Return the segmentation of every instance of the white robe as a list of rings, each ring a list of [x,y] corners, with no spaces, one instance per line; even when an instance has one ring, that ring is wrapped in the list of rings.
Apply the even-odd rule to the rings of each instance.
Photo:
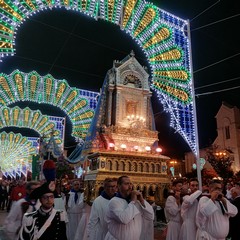
[[[183,220],[183,221],[180,232],[179,239],[180,240],[191,240],[195,239],[197,230],[196,221],[196,215],[198,204],[198,202],[197,197],[201,195],[201,191],[198,190],[189,196],[184,196],[182,205],[181,206],[181,216]]]
[[[74,200],[75,192],[70,192],[70,196],[69,197],[67,210],[68,222],[66,226],[68,240],[74,240],[75,234],[79,223],[82,216],[83,200],[83,194],[79,192],[78,195],[78,199],[76,203],[75,202]]]
[[[181,209],[181,205],[178,205],[174,196],[169,196],[166,201],[165,206],[165,213],[167,221],[168,221],[167,232],[166,240],[178,240],[181,227],[182,223],[181,215],[180,213]]]
[[[87,225],[89,221],[89,218],[91,210],[91,206],[86,203],[87,202],[82,202],[81,207],[82,205],[82,211],[81,215],[82,215],[79,223],[78,224],[75,235],[74,240],[86,240],[87,238]]]
[[[22,208],[22,203],[27,201],[23,198],[21,199],[20,199],[12,206],[11,207],[10,211],[5,220],[3,226],[4,226],[4,230],[9,239],[16,240],[17,238],[17,232],[20,228],[22,224],[23,213]],[[35,210],[39,209],[39,208],[41,204],[38,200],[37,203],[35,205]],[[26,212],[31,212],[34,210],[32,206],[29,206],[29,207]]]
[[[229,229],[229,217],[232,217],[236,215],[238,211],[237,208],[226,199],[227,205],[227,210],[225,214],[222,213],[219,202],[216,201],[215,204],[210,198],[203,196],[199,201],[196,217],[196,223],[198,228],[196,240],[225,240],[226,236],[228,235]]]
[[[89,220],[87,227],[87,233],[88,239],[93,240],[104,240],[105,236],[106,235],[108,230],[107,223],[105,220],[105,216],[108,206],[109,200],[101,196],[98,196],[94,201],[92,206]]]
[[[106,220],[108,224],[108,232],[104,240],[137,240],[141,239],[152,240],[151,236],[147,236],[147,232],[144,232],[143,223],[143,219],[153,222],[154,218],[153,208],[148,202],[144,200],[145,207],[142,206],[139,201],[133,202],[133,201],[128,204],[126,200],[118,197],[113,197],[109,202],[108,209],[106,213]]]

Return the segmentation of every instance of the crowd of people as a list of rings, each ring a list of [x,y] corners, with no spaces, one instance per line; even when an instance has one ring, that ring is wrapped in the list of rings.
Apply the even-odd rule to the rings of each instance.
[[[240,222],[240,188],[239,183],[233,184],[232,183],[230,189],[228,183],[225,187],[221,181],[216,179],[209,182],[208,186],[204,186],[203,191],[199,191],[199,184],[197,179],[191,179],[187,182],[184,182],[180,179],[173,181],[169,196],[167,197],[165,207],[165,213],[168,223],[166,240],[223,240],[228,239],[235,240],[239,239],[238,229]]]
[[[21,198],[15,202],[12,202],[9,213],[4,222],[4,230],[9,239],[14,240],[47,240],[51,239],[64,240],[75,240],[84,239],[97,240],[106,239],[111,240],[118,239],[124,240],[131,239],[154,240],[153,227],[154,213],[153,208],[143,197],[142,192],[134,190],[130,179],[127,175],[117,178],[105,178],[103,185],[103,189],[98,197],[90,204],[85,201],[83,186],[83,182],[77,179],[73,180],[71,184],[71,188],[68,194],[63,194],[59,191],[55,181],[46,181],[44,182],[30,181],[24,184],[25,192],[21,194]]]
[[[222,240],[229,239],[234,240],[239,239],[238,228],[240,221],[240,184],[229,183],[224,185],[218,180],[213,180],[200,191],[197,179],[184,180],[178,179],[172,182],[164,206],[160,206],[151,201],[145,199],[140,191],[134,190],[131,180],[128,176],[122,176],[118,178],[106,178],[103,183],[103,189],[91,205],[85,199],[83,188],[83,182],[78,179],[72,180],[69,191],[64,190],[64,192],[57,182],[52,179],[41,182],[35,181],[24,182],[23,180],[19,180],[12,188],[8,197],[1,198],[0,205],[4,209],[10,204],[9,212],[4,224],[4,230],[10,240],[47,240],[51,239],[64,240],[154,240],[154,222],[159,219],[159,213],[164,211],[164,218],[160,219],[167,222],[167,227],[166,240]],[[8,192],[7,186],[6,182],[2,181],[1,187]]]

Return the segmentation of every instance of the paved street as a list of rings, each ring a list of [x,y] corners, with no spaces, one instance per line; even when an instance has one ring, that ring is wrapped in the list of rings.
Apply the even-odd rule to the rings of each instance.
[[[4,210],[0,210],[0,240],[9,240],[4,233],[2,229],[3,229],[2,225],[3,225],[4,220],[6,217],[8,213],[7,214],[6,210],[2,211]]]
[[[163,240],[167,239],[163,236],[163,230],[164,230],[166,226],[164,224],[158,223],[157,222],[157,226],[154,229],[154,240]],[[9,240],[6,236],[3,231],[3,227],[2,227],[5,217],[6,219],[7,213],[8,212],[0,210],[0,240]]]

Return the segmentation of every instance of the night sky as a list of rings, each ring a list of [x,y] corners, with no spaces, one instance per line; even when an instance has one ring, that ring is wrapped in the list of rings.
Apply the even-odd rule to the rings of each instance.
[[[60,9],[54,9],[38,13],[23,23],[16,34],[16,55],[12,57],[5,57],[0,65],[0,71],[4,73],[9,74],[16,69],[25,72],[36,71],[41,75],[51,74],[55,79],[66,79],[70,86],[98,92],[102,85],[107,70],[111,68],[114,60],[121,60],[133,50],[138,61],[143,65],[149,67],[144,55],[137,43],[117,26],[102,20],[97,21],[82,14],[70,10]],[[189,19],[191,24],[192,53],[198,122],[199,138],[200,147],[205,147],[215,139],[216,131],[215,116],[223,100],[233,105],[240,106],[240,88],[238,88],[240,79],[240,38],[238,33],[240,18],[240,3],[236,0],[215,1],[207,0],[196,1],[188,0],[183,1],[173,0],[163,0],[159,1],[152,1],[155,5],[167,11],[184,19]],[[159,142],[163,149],[163,154],[173,157],[178,156],[182,157],[184,152],[190,150],[182,138],[169,127],[169,116],[164,112],[160,103],[153,92],[152,100],[157,130],[159,131]],[[22,103],[21,107],[28,106],[33,109],[39,109],[45,114],[64,116],[63,112],[50,106],[27,103]],[[77,145],[70,136],[71,129],[67,128],[66,148]],[[29,130],[9,128],[0,130],[20,132],[24,135],[35,135]],[[212,92],[232,88],[236,89],[215,93]]]

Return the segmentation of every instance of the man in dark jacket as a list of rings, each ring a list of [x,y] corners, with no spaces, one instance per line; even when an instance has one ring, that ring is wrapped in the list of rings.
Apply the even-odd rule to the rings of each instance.
[[[64,211],[54,209],[54,200],[55,182],[47,182],[40,187],[35,189],[31,194],[31,199],[39,199],[41,203],[41,207],[36,211],[30,213],[26,213],[23,218],[22,225],[19,235],[19,240],[47,240],[51,239],[62,240],[67,240],[66,233],[66,227],[67,217]]]
[[[239,240],[239,235],[240,217],[240,189],[238,187],[234,187],[229,191],[231,191],[232,199],[233,199],[231,203],[237,207],[238,211],[237,215],[234,215],[236,216],[230,218],[229,221],[230,227],[228,237],[231,237],[231,240]]]

